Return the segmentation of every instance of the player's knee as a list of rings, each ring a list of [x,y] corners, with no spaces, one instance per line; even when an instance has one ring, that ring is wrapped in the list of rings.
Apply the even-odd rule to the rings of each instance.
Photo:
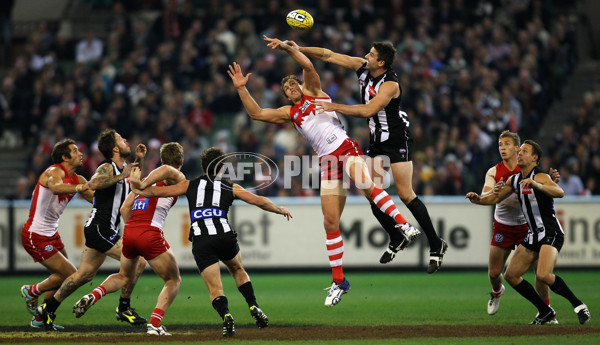
[[[549,286],[553,284],[554,282],[554,274],[550,273],[548,273],[544,274],[536,275],[536,280],[537,280]]]
[[[494,268],[489,268],[488,272],[490,280],[495,280],[499,278],[500,277],[502,273],[502,269]]]
[[[76,281],[80,286],[89,282],[94,278],[95,274],[95,272],[85,272],[81,273]]]
[[[504,276],[505,281],[506,281],[513,287],[519,283],[520,277],[521,276],[516,276],[507,271]]]
[[[327,232],[331,232],[339,230],[339,221],[338,219],[334,219],[334,217],[325,217],[324,220],[324,227]]]

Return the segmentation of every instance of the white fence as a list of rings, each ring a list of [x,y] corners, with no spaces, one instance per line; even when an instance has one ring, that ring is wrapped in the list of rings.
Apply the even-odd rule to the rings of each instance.
[[[284,217],[263,211],[255,207],[236,202],[229,213],[229,219],[238,233],[244,265],[249,268],[327,268],[329,264],[326,253],[321,207],[318,198],[287,198],[274,200],[290,209],[294,217],[291,221],[287,222]],[[492,207],[472,205],[463,197],[434,197],[424,199],[437,231],[449,244],[449,249],[444,259],[444,268],[487,267],[493,211]],[[559,199],[555,204],[556,210],[566,232],[566,238],[558,263],[558,267],[600,267],[600,198]],[[378,259],[387,246],[387,237],[371,213],[370,207],[364,198],[348,198],[341,222],[345,248],[344,266],[348,268],[381,268]],[[9,203],[0,200],[0,272],[38,271],[43,268],[33,261],[22,247],[20,231],[28,216],[29,202],[13,202],[12,212],[14,223],[12,238],[13,251],[9,250],[10,242]],[[164,228],[165,236],[171,246],[182,269],[194,269],[195,265],[188,240],[189,220],[187,201],[183,198],[170,212]],[[59,230],[70,259],[75,265],[79,264],[84,243],[83,226],[91,208],[89,204],[81,200],[74,200],[67,207],[60,221]],[[402,268],[425,266],[428,259],[428,248],[423,234],[421,240],[398,255],[394,261],[386,266]],[[102,266],[106,269],[118,269],[118,262],[109,258]],[[408,210],[402,205],[400,209],[408,220],[415,222]],[[12,264],[9,256],[11,252],[15,254]],[[395,198],[396,205],[402,204]]]

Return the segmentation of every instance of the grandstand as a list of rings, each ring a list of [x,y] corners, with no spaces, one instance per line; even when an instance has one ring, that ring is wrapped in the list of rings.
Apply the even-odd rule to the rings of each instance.
[[[114,127],[134,144],[141,142],[152,148],[169,141],[180,141],[187,154],[184,172],[191,176],[201,174],[197,161],[198,152],[215,144],[229,151],[260,152],[279,163],[285,155],[311,151],[301,138],[293,138],[279,126],[250,123],[225,71],[228,64],[235,60],[255,76],[248,87],[264,107],[277,107],[288,103],[277,90],[283,75],[300,71],[285,55],[270,52],[262,40],[262,34],[298,41],[302,44],[324,46],[338,52],[361,56],[367,52],[372,41],[389,40],[399,51],[393,68],[400,74],[403,91],[402,104],[410,119],[415,139],[415,191],[423,195],[460,195],[480,188],[486,168],[499,159],[494,142],[504,128],[519,132],[523,138],[539,139],[549,151],[542,167],[567,168],[584,182],[580,195],[600,195],[600,83],[596,59],[600,57],[600,27],[592,20],[600,11],[597,1],[508,1],[504,0],[374,1],[307,1],[109,0],[64,0],[56,1],[3,1],[2,13],[11,13],[10,45],[3,41],[0,100],[2,127],[0,143],[0,198],[28,199],[41,170],[49,165],[49,148],[63,137],[75,138],[87,158],[82,174],[89,178],[99,158],[94,141],[101,128]],[[356,76],[316,61],[324,89],[337,103],[357,103]],[[305,8],[314,15],[316,25],[306,33],[293,32],[285,23],[285,13],[296,8]],[[364,122],[345,117],[347,131],[363,143],[366,139]],[[281,196],[299,196],[301,191],[272,188],[264,193]],[[151,158],[146,170],[156,167]]]

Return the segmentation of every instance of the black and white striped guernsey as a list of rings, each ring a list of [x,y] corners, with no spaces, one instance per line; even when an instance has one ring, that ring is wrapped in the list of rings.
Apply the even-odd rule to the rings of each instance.
[[[191,227],[189,236],[190,242],[194,236],[201,236],[223,234],[234,230],[229,224],[227,217],[228,211],[234,200],[233,189],[233,183],[213,176],[204,175],[191,181],[186,192],[190,214],[191,222]]]
[[[119,226],[121,217],[120,212],[121,207],[130,190],[129,183],[125,180],[121,180],[111,186],[103,189],[94,190],[93,204],[93,208],[89,217],[85,225],[87,227],[93,224],[97,225],[101,228],[109,228],[116,233],[120,230]],[[113,174],[118,176],[123,170],[118,168],[117,164],[111,160],[107,160],[99,164],[99,166],[108,163],[112,164]],[[125,168],[126,163],[124,163]]]
[[[561,235],[564,236],[564,232],[556,216],[554,208],[554,202],[553,198],[542,192],[531,188],[522,188],[520,182],[529,177],[533,180],[535,175],[542,172],[537,166],[527,176],[523,176],[521,171],[514,176],[512,183],[523,212],[529,226],[530,230],[525,241],[530,244],[535,244],[539,242],[547,236]]]
[[[374,116],[368,119],[368,123],[371,135],[371,143],[376,142],[382,142],[388,140],[391,135],[405,133],[409,125],[407,114],[400,110],[401,96],[392,99],[389,103]],[[389,81],[396,82],[399,86],[401,95],[402,90],[397,75],[391,68],[387,70],[381,75],[375,78],[366,69],[366,61],[356,72],[359,80],[359,84],[362,104],[366,104],[377,95],[382,84]]]

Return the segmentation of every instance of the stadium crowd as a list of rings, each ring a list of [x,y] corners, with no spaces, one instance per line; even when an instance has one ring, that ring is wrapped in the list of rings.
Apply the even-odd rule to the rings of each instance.
[[[184,146],[185,162],[182,170],[189,179],[200,174],[199,153],[213,145],[227,152],[258,152],[282,164],[284,155],[312,155],[309,144],[290,127],[251,122],[227,74],[227,65],[235,61],[254,76],[247,87],[262,107],[276,108],[290,103],[278,90],[283,76],[301,71],[286,55],[269,51],[261,35],[296,41],[303,45],[321,46],[345,54],[364,57],[374,41],[391,41],[399,52],[393,66],[402,82],[402,107],[408,114],[414,139],[414,190],[421,195],[462,195],[481,186],[487,168],[500,160],[495,143],[500,132],[507,129],[534,140],[552,102],[561,99],[565,81],[577,63],[576,32],[567,17],[543,1],[473,0],[392,0],[384,3],[361,0],[250,1],[96,0],[93,5],[111,13],[104,32],[87,31],[81,38],[41,22],[3,75],[0,90],[0,111],[3,126],[2,146],[9,147],[23,144],[34,149],[14,197],[29,198],[40,173],[48,166],[52,144],[66,137],[75,139],[86,160],[81,173],[89,178],[103,158],[94,141],[104,128],[114,128],[133,145],[145,143],[149,150],[144,168],[148,172],[160,165],[158,150],[162,143],[176,141]],[[582,104],[574,113],[564,116],[565,126],[542,163],[542,168],[559,167],[567,194],[600,195],[600,88],[584,94]],[[358,104],[356,75],[336,66],[313,61],[321,77],[323,90],[337,103]],[[284,23],[287,12],[302,7],[314,16],[315,26],[306,32],[293,31]],[[364,147],[369,135],[365,120],[341,116],[350,135]],[[273,196],[299,196],[319,194],[296,184],[285,190],[279,182],[260,192]]]

